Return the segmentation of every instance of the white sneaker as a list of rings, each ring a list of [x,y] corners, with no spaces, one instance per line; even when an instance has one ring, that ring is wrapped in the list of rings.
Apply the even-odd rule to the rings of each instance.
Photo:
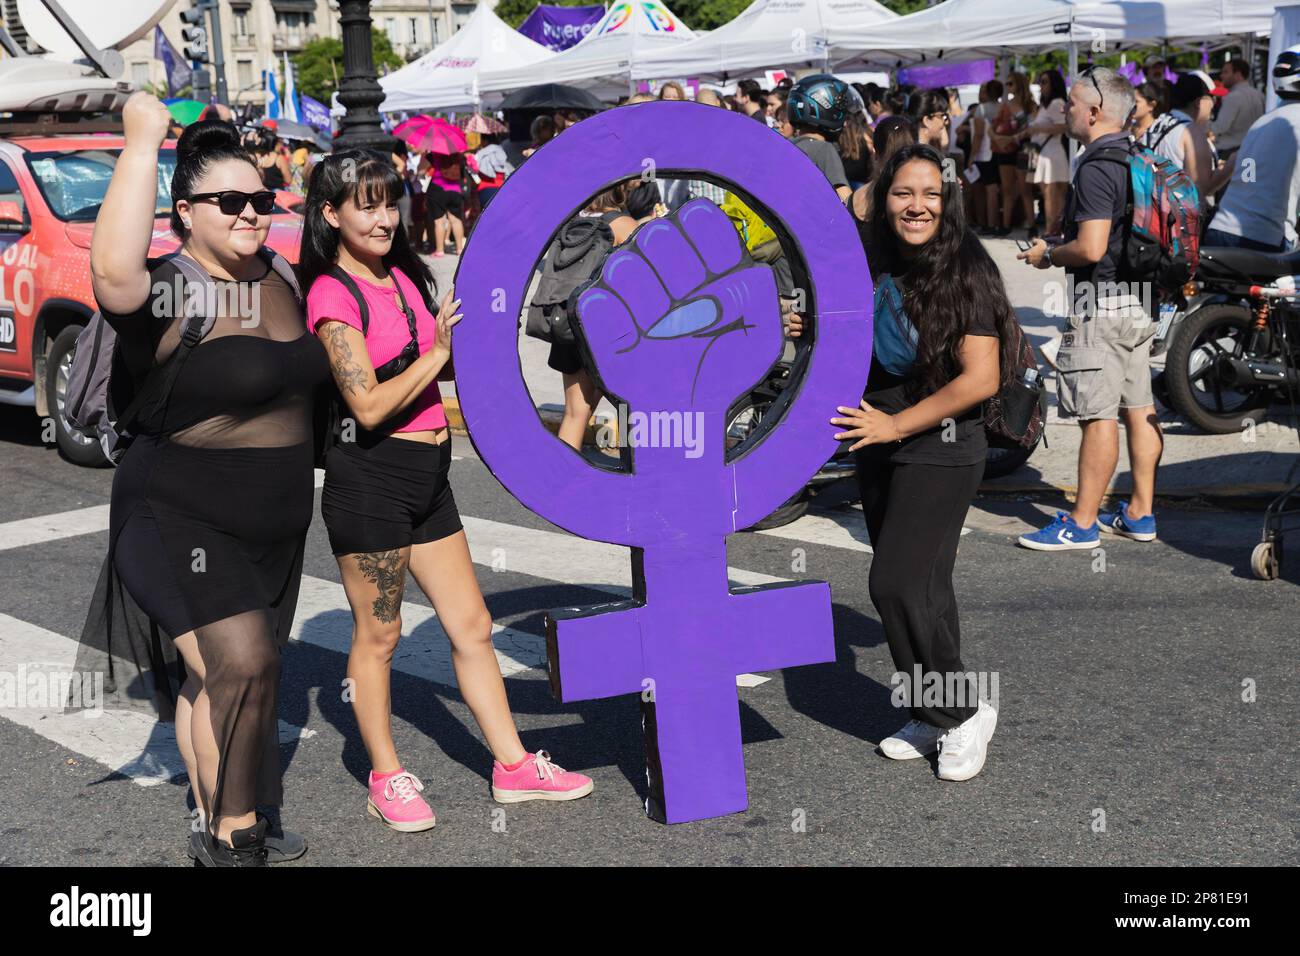
[[[905,760],[921,758],[936,751],[938,747],[938,741],[943,732],[941,728],[913,719],[898,731],[881,741],[879,746],[884,755],[894,760]]]
[[[938,763],[938,778],[953,781],[969,780],[980,773],[986,760],[988,744],[996,727],[997,711],[990,705],[981,699],[976,714],[960,725],[947,731],[939,738],[940,752]]]

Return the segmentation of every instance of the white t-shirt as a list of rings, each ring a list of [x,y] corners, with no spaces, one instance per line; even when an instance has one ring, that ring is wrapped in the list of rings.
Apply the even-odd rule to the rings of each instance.
[[[1064,100],[1057,99],[1039,109],[1029,124],[1031,134],[1034,127],[1041,126],[1065,124],[1067,120],[1066,115],[1066,105]],[[1039,147],[1042,152],[1050,152],[1055,157],[1058,153],[1063,159],[1066,151],[1060,135],[1034,134],[1031,137],[1032,142]]]
[[[1184,135],[1190,122],[1190,116],[1179,110],[1172,110],[1158,118],[1141,138],[1140,142],[1149,147],[1158,155],[1175,163],[1180,169],[1184,167]]]
[[[1000,107],[999,102],[979,104],[971,120],[972,141],[978,136],[978,129],[976,125],[976,119],[984,119],[984,134],[980,142],[972,144],[972,162],[988,162],[992,160],[991,139],[993,120]]]
[[[1247,237],[1269,245],[1296,241],[1296,219],[1300,212],[1300,102],[1287,102],[1256,120],[1247,133],[1237,154],[1234,174],[1210,227],[1235,236]]]

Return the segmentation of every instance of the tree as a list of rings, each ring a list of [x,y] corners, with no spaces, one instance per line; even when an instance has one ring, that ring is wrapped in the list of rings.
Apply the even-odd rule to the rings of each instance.
[[[337,89],[337,80],[341,80],[343,72],[343,42],[336,38],[317,38],[307,43],[301,52],[292,58],[297,91],[328,105],[332,95]],[[372,52],[376,69],[382,74],[385,67],[396,70],[404,65],[404,60],[394,52],[388,38],[384,33],[372,29]]]

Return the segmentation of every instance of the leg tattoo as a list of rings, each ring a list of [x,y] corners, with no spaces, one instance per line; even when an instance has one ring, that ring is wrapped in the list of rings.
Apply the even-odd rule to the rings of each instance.
[[[391,623],[397,619],[404,589],[406,567],[401,550],[389,551],[355,555],[357,566],[366,579],[377,586],[380,595],[373,603],[373,614],[380,623]]]

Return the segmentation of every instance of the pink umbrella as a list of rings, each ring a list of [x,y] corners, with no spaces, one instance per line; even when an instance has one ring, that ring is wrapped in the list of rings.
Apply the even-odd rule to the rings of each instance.
[[[394,127],[393,133],[400,138],[411,148],[417,151],[446,155],[464,152],[467,146],[464,134],[455,126],[446,120],[438,117],[419,116],[406,120]]]

